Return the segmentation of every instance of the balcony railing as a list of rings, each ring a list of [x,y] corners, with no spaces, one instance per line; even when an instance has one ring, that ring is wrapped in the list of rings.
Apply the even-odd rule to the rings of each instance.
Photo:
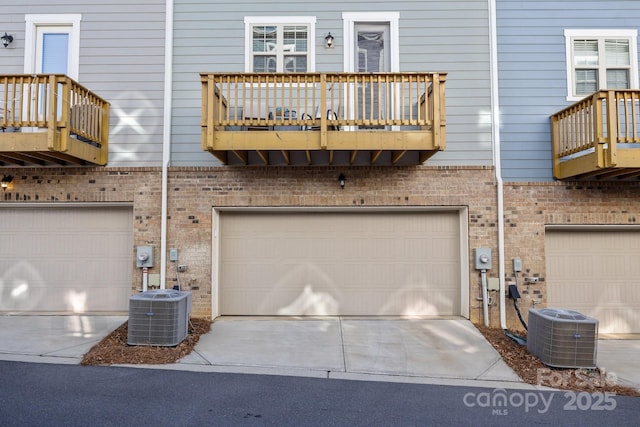
[[[0,75],[0,164],[25,166],[38,165],[103,165],[107,164],[109,117],[109,103],[70,78],[64,75]]]
[[[235,163],[246,164],[387,163],[422,163],[435,153],[445,148],[446,133],[445,102],[445,87],[446,73],[230,73],[205,73],[201,75],[202,89],[202,149],[210,152],[224,164]]]
[[[553,165],[554,176],[558,179],[593,179],[606,180],[637,179],[640,175],[640,90],[604,90],[595,93],[551,116]]]

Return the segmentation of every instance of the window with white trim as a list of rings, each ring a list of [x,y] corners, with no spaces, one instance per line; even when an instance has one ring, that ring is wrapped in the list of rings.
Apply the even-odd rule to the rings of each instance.
[[[250,72],[310,72],[315,70],[315,33],[314,26],[316,17],[245,17],[246,53],[246,62],[245,71]]]
[[[638,89],[637,34],[637,30],[565,30],[567,61],[568,100],[578,100],[599,90],[608,89]]]

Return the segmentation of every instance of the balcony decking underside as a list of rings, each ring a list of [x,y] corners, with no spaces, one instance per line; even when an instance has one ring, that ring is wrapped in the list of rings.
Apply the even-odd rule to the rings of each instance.
[[[351,132],[339,131],[327,131],[323,137],[319,131],[266,131],[226,131],[217,133],[212,147],[209,151],[224,164],[259,164],[263,165],[276,164],[314,164],[319,162],[325,164],[398,164],[421,164],[440,150],[434,146],[429,132],[415,131],[380,131],[360,130]],[[323,138],[327,143],[323,147]],[[304,152],[303,156],[295,155]]]
[[[101,148],[82,141],[71,136],[67,138],[67,149],[63,151],[59,149],[63,144],[64,133],[56,130],[52,132],[0,132],[0,165],[5,166],[45,166],[54,165],[58,166],[79,165],[100,165]]]

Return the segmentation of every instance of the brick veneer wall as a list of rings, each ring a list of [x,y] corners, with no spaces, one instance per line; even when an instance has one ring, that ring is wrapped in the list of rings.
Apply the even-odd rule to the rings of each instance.
[[[168,189],[168,224],[167,247],[179,249],[179,263],[189,267],[180,277],[182,287],[193,291],[193,313],[197,316],[211,316],[211,253],[212,207],[308,207],[323,206],[346,207],[397,206],[467,206],[469,215],[469,300],[471,321],[483,322],[482,303],[475,298],[481,295],[480,276],[473,268],[472,249],[478,247],[490,247],[494,252],[494,263],[487,276],[498,277],[496,190],[492,167],[427,167],[264,167],[170,168]],[[632,225],[640,223],[640,182],[540,182],[536,183],[504,183],[505,261],[506,281],[513,283],[512,258],[522,258],[523,271],[517,279],[522,297],[520,304],[526,320],[528,308],[546,306],[545,225]],[[133,206],[134,226],[134,246],[131,250],[132,294],[141,290],[140,270],[135,267],[135,245],[156,246],[155,267],[149,272],[158,274],[160,266],[161,198],[161,168],[33,168],[15,169],[3,168],[3,173],[14,177],[11,189],[0,194],[0,203],[129,203]],[[506,306],[507,327],[522,328],[509,299]],[[498,295],[493,293],[490,311],[491,326],[499,327]],[[175,284],[175,265],[167,262],[167,288]],[[343,172],[347,179],[345,188],[341,190],[336,179]],[[524,277],[538,277],[538,283],[525,286]]]
[[[188,264],[188,271],[180,276],[181,284],[193,290],[194,313],[211,316],[211,253],[212,207],[314,207],[431,206],[467,206],[469,214],[469,247],[488,246],[496,250],[497,244],[496,198],[493,168],[482,167],[233,167],[216,168],[171,168],[169,182],[169,196],[168,245],[179,249],[181,263]],[[481,303],[475,299],[481,294],[480,277],[470,265],[470,316],[475,322],[482,319]],[[340,172],[346,175],[346,188],[341,189],[338,182]],[[492,309],[492,317],[498,322],[497,304]],[[176,276],[172,271],[167,277]],[[497,263],[493,271],[497,272]]]
[[[522,258],[523,271],[518,278],[518,286],[521,296],[520,307],[525,319],[528,319],[528,309],[545,307],[547,302],[547,283],[545,257],[545,225],[634,225],[640,223],[640,182],[592,182],[582,181],[572,182],[504,183],[505,244],[506,282],[516,283],[512,265],[512,258]],[[511,300],[507,304],[507,326],[522,329]],[[538,277],[538,283],[526,284],[524,279],[530,277]]]
[[[310,207],[435,206],[464,206],[468,207],[470,278],[469,302],[471,321],[482,322],[482,305],[476,298],[481,295],[480,276],[473,268],[472,247],[490,247],[497,252],[496,196],[493,167],[385,167],[260,167],[170,168],[168,187],[168,217],[167,248],[178,248],[179,264],[187,265],[187,271],[179,275],[181,286],[193,292],[193,315],[202,317],[211,316],[211,277],[212,207]],[[131,251],[132,293],[139,292],[141,285],[140,271],[135,266],[135,245],[151,245],[155,247],[155,264],[149,274],[159,273],[160,261],[162,174],[159,168],[26,168],[22,169],[6,169],[4,173],[14,175],[13,187],[3,194],[2,203],[87,203],[132,203],[134,219],[134,246]],[[176,282],[175,263],[167,262],[166,287],[171,288]],[[499,313],[497,303],[491,307],[491,323],[497,325]],[[344,190],[340,188],[337,178],[343,172],[347,180]],[[496,256],[490,276],[497,277]]]

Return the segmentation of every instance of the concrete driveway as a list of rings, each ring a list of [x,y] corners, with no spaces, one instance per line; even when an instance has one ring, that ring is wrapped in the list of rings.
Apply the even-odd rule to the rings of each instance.
[[[222,317],[213,322],[210,332],[202,337],[192,353],[173,365],[144,366],[150,368],[216,372],[229,372],[305,376],[327,378],[360,379],[454,385],[473,385],[497,388],[528,388],[504,362],[493,348],[468,320],[459,318],[429,318],[421,319],[336,317],[298,318]],[[127,316],[32,316],[0,315],[0,360],[77,364],[91,347],[127,320]],[[640,338],[598,340],[598,365],[617,378],[620,383],[640,388]]]
[[[605,371],[611,376],[612,380],[624,385],[640,389],[640,335],[635,334],[623,336],[626,338],[612,339],[598,339],[597,357],[598,367]]]
[[[468,320],[458,318],[448,319],[353,318],[349,317],[295,318],[221,317],[214,322],[210,332],[201,338],[193,353],[180,360],[179,365],[220,371],[239,370],[255,373],[288,373],[298,375],[350,379],[370,378],[374,375],[376,380],[397,380],[401,378],[408,381],[447,384],[465,383],[469,381],[488,386],[498,381],[519,385],[523,385],[515,372],[506,365],[494,349]]]
[[[127,320],[129,316],[97,316],[75,315],[66,316],[12,315],[0,316],[0,359],[34,362],[74,364],[80,363],[84,354],[93,346]]]

